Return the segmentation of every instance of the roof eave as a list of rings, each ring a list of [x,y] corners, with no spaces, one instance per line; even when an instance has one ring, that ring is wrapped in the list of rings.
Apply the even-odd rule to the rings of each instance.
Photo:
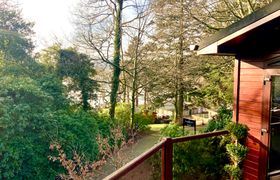
[[[225,43],[252,30],[259,27],[276,18],[280,17],[280,3],[277,3],[278,7],[278,10],[274,9],[273,8],[273,12],[266,12],[266,14],[262,11],[258,11],[263,14],[263,17],[250,22],[250,23],[245,26],[240,26],[240,28],[236,28],[239,26],[238,22],[216,33],[212,39],[212,41],[210,37],[210,41],[206,42],[202,42],[203,46],[198,48],[197,54],[202,55],[236,55],[237,52],[228,53],[219,51],[219,47],[223,45]],[[248,16],[250,16],[254,17],[256,15],[252,14]],[[233,32],[229,34],[225,34],[225,32]],[[214,38],[217,40],[213,41],[213,39]],[[245,22],[241,22],[242,25]],[[234,28],[237,31],[233,31]],[[241,21],[245,21],[246,19],[245,20],[241,20]],[[251,18],[249,17],[249,19],[253,19]]]

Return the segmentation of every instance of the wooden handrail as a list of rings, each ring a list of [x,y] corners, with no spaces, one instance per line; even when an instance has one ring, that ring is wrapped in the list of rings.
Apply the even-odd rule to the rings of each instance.
[[[172,179],[172,158],[173,144],[176,143],[185,142],[199,139],[212,137],[229,134],[230,133],[226,130],[221,130],[223,131],[219,131],[207,133],[196,135],[188,136],[173,138],[166,138],[164,139],[160,142],[152,147],[148,150],[125,165],[105,178],[105,180],[115,180],[120,178],[136,167],[161,149],[162,149],[161,157],[162,157],[161,179],[164,180],[168,180]]]
[[[118,179],[140,164],[153,155],[161,149],[164,145],[166,141],[166,139],[163,139],[162,141],[156,144],[148,150],[137,157],[125,165],[105,178],[105,180],[113,180]]]

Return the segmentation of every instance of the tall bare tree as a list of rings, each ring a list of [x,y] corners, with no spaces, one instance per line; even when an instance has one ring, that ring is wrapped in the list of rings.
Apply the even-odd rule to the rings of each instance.
[[[120,64],[121,60],[121,56],[122,38],[123,32],[122,28],[124,23],[123,20],[123,11],[125,8],[129,8],[130,5],[127,1],[126,5],[124,0],[81,0],[79,5],[75,13],[77,29],[78,33],[77,40],[78,45],[82,48],[89,52],[92,56],[94,60],[100,60],[107,65],[109,65],[113,72],[111,81],[110,104],[110,117],[113,119],[115,115],[115,108],[117,101],[120,78],[121,69]],[[128,20],[132,22],[132,19]]]
[[[131,36],[131,40],[126,55],[129,59],[130,64],[132,65],[130,69],[131,73],[127,74],[131,77],[131,114],[131,129],[137,129],[137,122],[135,122],[135,116],[136,106],[138,106],[138,96],[139,90],[144,88],[145,83],[141,83],[141,77],[144,66],[143,61],[145,60],[144,57],[143,47],[145,39],[147,39],[147,33],[148,29],[151,25],[151,20],[152,22],[151,16],[150,1],[146,0],[143,1],[139,0],[134,0],[134,12],[138,18],[133,22],[128,25],[128,29],[127,33]]]
[[[82,48],[90,53],[95,61],[100,59],[104,66],[110,65],[109,66],[112,70],[111,86],[110,99],[110,117],[114,119],[115,113],[115,107],[118,99],[120,82],[120,75],[123,70],[121,61],[122,57],[122,39],[128,34],[125,34],[125,29],[131,28],[131,23],[144,17],[144,13],[130,13],[135,9],[143,8],[146,1],[132,0],[81,0],[81,1],[75,13],[78,36],[77,37],[77,44]],[[137,31],[137,28],[133,30]]]

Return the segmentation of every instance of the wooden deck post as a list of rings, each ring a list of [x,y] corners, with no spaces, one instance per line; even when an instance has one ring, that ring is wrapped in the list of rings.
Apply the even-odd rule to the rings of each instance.
[[[162,150],[161,154],[162,158],[161,171],[161,180],[172,180],[172,162],[173,150],[173,146],[172,139],[170,138],[166,138],[165,144],[162,146]]]

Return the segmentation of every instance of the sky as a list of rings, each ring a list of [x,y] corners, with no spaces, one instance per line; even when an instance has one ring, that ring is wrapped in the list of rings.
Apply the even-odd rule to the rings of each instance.
[[[35,23],[35,25],[33,29],[36,33],[34,39],[35,43],[37,46],[37,51],[43,48],[51,45],[58,40],[64,42],[62,43],[66,44],[70,42],[68,41],[73,33],[74,29],[73,29],[71,13],[79,0],[16,0],[21,7],[24,18]]]

